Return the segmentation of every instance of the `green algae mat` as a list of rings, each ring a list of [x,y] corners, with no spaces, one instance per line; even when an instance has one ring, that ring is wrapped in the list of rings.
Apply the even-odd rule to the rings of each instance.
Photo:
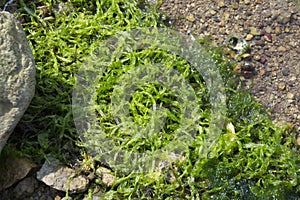
[[[82,165],[87,165],[84,161],[91,157],[95,162],[90,162],[88,168],[91,172],[101,165],[111,167],[116,178],[112,186],[105,186],[96,176],[86,194],[81,194],[76,198],[81,199],[85,196],[92,198],[97,188],[101,190],[100,199],[298,199],[300,195],[299,180],[299,147],[295,139],[296,131],[293,127],[273,124],[267,110],[253,99],[250,94],[242,89],[242,83],[234,69],[236,64],[230,60],[224,47],[211,46],[208,38],[200,39],[180,34],[164,24],[164,15],[158,12],[156,6],[150,5],[143,1],[99,0],[82,0],[58,1],[43,0],[39,1],[20,1],[14,6],[16,17],[21,21],[34,54],[37,71],[36,95],[2,154],[17,154],[28,157],[40,164],[48,157],[55,157],[71,166],[77,159],[82,160]]]

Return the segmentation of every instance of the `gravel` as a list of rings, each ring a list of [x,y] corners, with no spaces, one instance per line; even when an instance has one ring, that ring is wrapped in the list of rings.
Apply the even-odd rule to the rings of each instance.
[[[244,38],[251,46],[251,62],[254,64],[256,75],[249,80],[246,80],[247,87],[256,98],[259,101],[268,108],[274,119],[274,122],[287,122],[296,127],[300,127],[300,112],[299,108],[300,90],[300,32],[300,1],[284,0],[272,0],[268,1],[260,0],[202,0],[163,0],[160,10],[166,13],[170,16],[170,21],[176,21],[173,25],[175,29],[187,34],[192,34],[199,37],[210,35],[217,44],[223,44],[228,40],[229,36],[234,36],[240,38]]]

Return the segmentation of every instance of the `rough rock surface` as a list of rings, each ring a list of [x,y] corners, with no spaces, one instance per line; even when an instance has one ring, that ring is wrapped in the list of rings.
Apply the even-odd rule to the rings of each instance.
[[[51,158],[49,158],[44,164],[41,169],[37,173],[37,179],[44,182],[46,185],[50,186],[55,189],[62,191],[67,191],[67,190],[71,193],[76,193],[85,191],[88,185],[89,181],[87,178],[81,175],[76,175],[76,171],[60,164],[58,160]]]
[[[25,158],[10,157],[6,157],[4,158],[0,158],[0,191],[1,191],[11,186],[18,181],[24,178],[32,169],[36,167],[34,163],[29,160]]]
[[[21,199],[28,196],[32,194],[36,188],[38,184],[38,181],[33,177],[27,177],[18,183],[14,189],[14,198],[19,199]]]
[[[101,179],[103,184],[109,187],[111,187],[112,186],[114,181],[115,181],[116,177],[112,175],[110,170],[104,167],[100,167],[96,170],[96,174],[101,177],[103,178]]]
[[[29,105],[33,97],[35,89],[35,65],[33,56],[24,32],[20,24],[13,16],[13,15],[7,12],[0,12],[0,95],[0,153],[3,148],[7,140]]]

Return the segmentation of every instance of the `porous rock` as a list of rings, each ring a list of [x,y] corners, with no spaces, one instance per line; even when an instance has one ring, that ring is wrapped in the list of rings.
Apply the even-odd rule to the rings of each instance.
[[[1,157],[0,160],[0,191],[4,190],[4,189],[8,188],[25,177],[30,171],[36,167],[36,165],[28,159],[24,158],[15,157],[11,156],[6,156],[8,157]]]
[[[34,95],[35,87],[35,65],[33,56],[21,24],[13,17],[13,15],[7,12],[0,12],[0,123],[0,153],[14,129],[28,107]]]
[[[43,182],[47,185],[57,190],[63,191],[67,191],[67,190],[71,193],[75,193],[84,192],[87,188],[89,181],[85,176],[77,174],[76,171],[70,168],[59,163],[59,161],[53,158],[48,158],[50,159],[46,160],[42,167],[37,173],[37,179]]]

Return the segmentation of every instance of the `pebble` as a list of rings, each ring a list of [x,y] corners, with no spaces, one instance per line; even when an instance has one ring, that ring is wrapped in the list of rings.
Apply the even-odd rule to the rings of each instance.
[[[269,42],[272,42],[272,35],[271,34],[266,32],[264,35],[264,39]]]
[[[186,16],[186,19],[189,21],[194,22],[195,20],[195,19],[194,15],[190,15]]]
[[[265,30],[267,33],[271,33],[273,31],[271,27],[269,26],[268,25],[265,29]]]
[[[96,170],[96,174],[101,177],[101,180],[103,184],[110,187],[111,186],[112,186],[116,178],[114,175],[112,175],[110,170],[106,168],[102,167],[100,167]]]
[[[268,61],[267,60],[264,56],[261,56],[259,62],[260,60],[260,63],[264,64]]]
[[[285,33],[289,33],[290,31],[290,30],[287,26],[284,30]]]
[[[237,2],[233,2],[232,7],[235,11],[236,10],[239,8],[239,4]]]
[[[244,71],[244,78],[249,79],[253,76],[253,72],[251,71]]]
[[[211,9],[210,12],[211,15],[215,15],[217,12],[215,10]]]
[[[287,49],[283,46],[279,46],[277,50],[279,52],[285,52],[286,50]]]
[[[287,95],[288,100],[289,99],[293,99],[294,98],[294,94],[289,92]]]
[[[286,86],[284,82],[280,82],[278,85],[278,87],[281,91],[285,90]]]
[[[292,76],[290,79],[291,82],[297,81],[295,80],[297,79],[296,76]]]
[[[221,8],[226,7],[226,6],[223,0],[219,0],[217,3],[218,7]]]
[[[255,36],[261,35],[259,31],[258,32],[257,28],[253,27],[248,28],[250,29],[250,34],[254,35]]]
[[[72,176],[77,173],[72,169],[59,163],[58,159],[52,158],[48,158],[48,162],[46,160],[42,167],[37,173],[37,179],[43,182],[47,185],[57,190],[64,191],[69,190],[69,193],[75,193],[84,192],[87,188],[89,181],[85,176],[81,175],[77,175],[70,179],[70,183],[68,185],[68,180],[70,176]]]
[[[288,76],[289,74],[289,68],[285,68],[282,70],[282,74],[285,76]]]
[[[14,197],[18,199],[22,197],[31,196],[38,184],[38,183],[36,179],[32,177],[29,177],[24,179],[20,182],[18,184],[14,189]]]
[[[22,179],[27,176],[27,174],[31,171],[36,167],[38,167],[33,162],[28,159],[24,158],[20,158],[11,156],[3,156],[3,158],[0,158],[0,191],[2,191],[11,186]]]
[[[254,57],[254,60],[259,61],[260,59],[260,55],[256,55],[258,54],[254,55],[253,59]]]
[[[246,38],[244,39],[247,41],[251,40],[254,36],[251,34],[247,34]]]
[[[256,45],[264,47],[263,46],[265,45],[265,41],[261,40],[260,41],[260,36],[259,39],[259,40],[256,41]]]
[[[281,35],[281,28],[278,26],[276,26],[275,29],[275,34],[279,35],[280,33]]]
[[[276,64],[281,63],[283,62],[283,59],[282,58],[278,58],[277,61],[278,63]]]
[[[282,12],[277,18],[277,22],[283,24],[285,24],[289,22],[291,18],[291,13],[286,12]]]
[[[259,73],[260,76],[264,76],[262,75],[266,74],[266,70],[262,68]]]
[[[250,4],[250,0],[246,0],[243,2],[247,5]]]

